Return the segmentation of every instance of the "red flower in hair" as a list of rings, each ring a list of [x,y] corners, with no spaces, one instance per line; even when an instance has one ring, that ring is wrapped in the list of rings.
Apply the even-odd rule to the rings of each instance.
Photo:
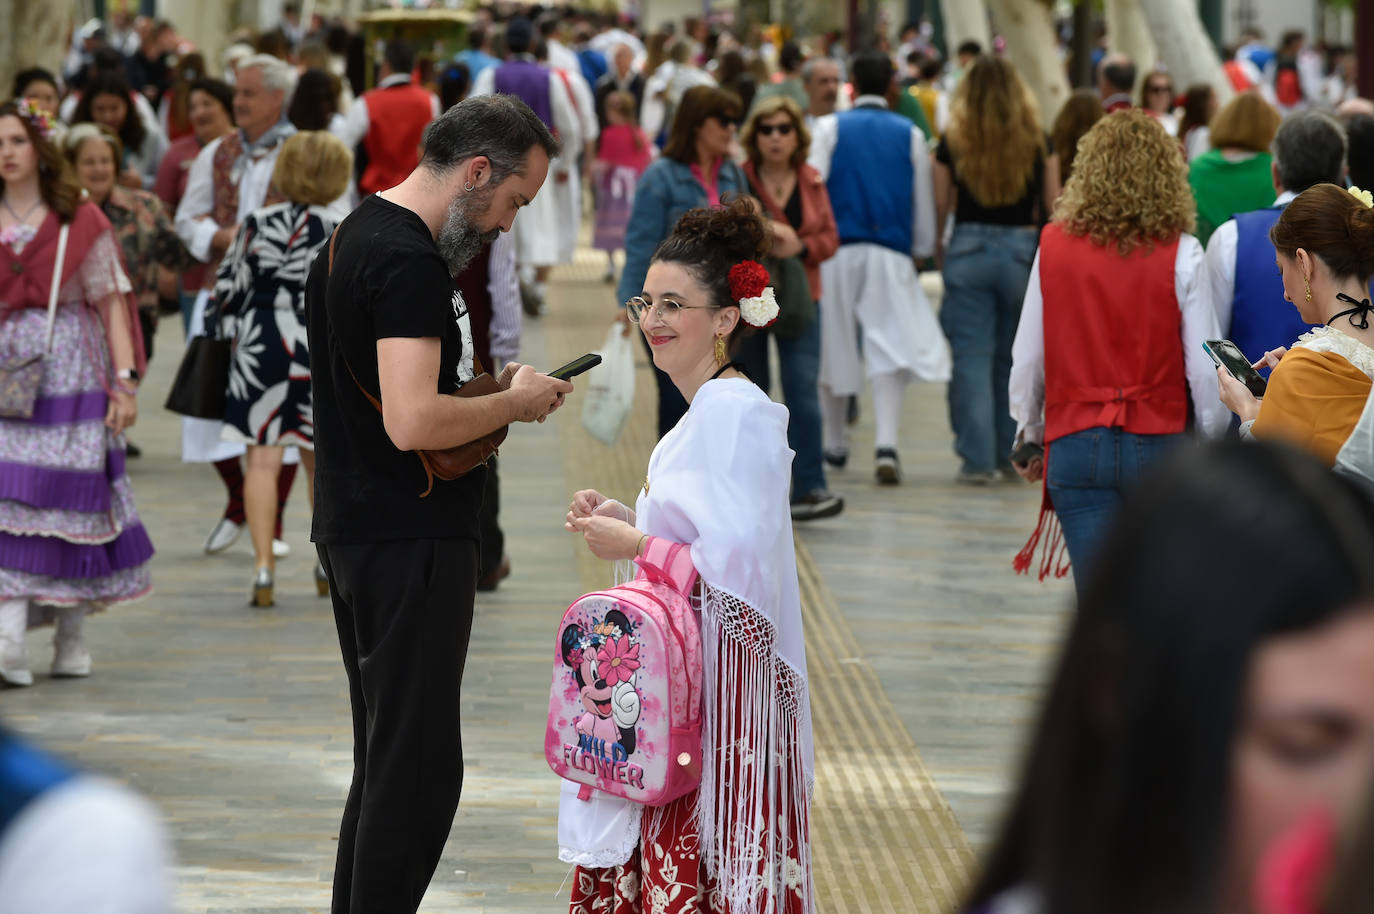
[[[737,264],[730,269],[728,275],[732,297],[737,301],[762,295],[770,279],[768,271],[758,261],[746,260]]]

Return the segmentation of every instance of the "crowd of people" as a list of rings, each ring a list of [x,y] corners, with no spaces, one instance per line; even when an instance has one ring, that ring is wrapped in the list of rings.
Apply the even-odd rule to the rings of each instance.
[[[850,56],[834,35],[808,41],[696,19],[646,36],[614,17],[565,10],[495,17],[484,9],[457,50],[386,41],[366,83],[368,43],[339,22],[287,20],[208,61],[168,23],[119,15],[78,28],[61,71],[22,70],[0,118],[0,678],[8,687],[33,684],[25,631],[54,625],[53,677],[90,676],[86,616],[149,593],[151,547],[127,475],[139,393],[161,317],[178,315],[188,348],[228,352],[216,410],[183,418],[182,459],[214,467],[227,502],[208,522],[205,553],[227,551],[247,527],[254,557],[250,605],[274,605],[283,512],[302,464],[318,550],[314,581],[335,610],[355,722],[355,763],[334,876],[334,911],[415,910],[441,855],[463,786],[458,698],[476,591],[495,589],[510,572],[500,526],[498,461],[464,449],[556,411],[573,385],[518,363],[522,323],[563,307],[549,271],[572,260],[587,212],[622,332],[639,336],[655,372],[658,443],[634,509],[592,489],[574,494],[565,522],[600,559],[626,561],[685,546],[700,582],[706,763],[699,788],[650,813],[565,792],[559,845],[577,866],[572,911],[814,911],[809,807],[815,772],[792,528],[845,510],[828,479],[848,470],[858,396],[871,387],[873,482],[900,486],[903,400],[913,380],[945,382],[957,483],[979,490],[1022,478],[1043,486],[1041,518],[1015,567],[1074,577],[1078,608],[1006,822],[966,902],[968,911],[1307,911],[1249,897],[1308,831],[1336,844],[1369,838],[1335,819],[1374,779],[1373,630],[1364,611],[1374,592],[1359,551],[1374,541],[1374,305],[1374,103],[1354,97],[1352,53],[1329,47],[1325,62],[1294,32],[1270,50],[1255,33],[1226,55],[1227,86],[1176,86],[1167,70],[1095,52],[1095,83],[1046,112],[1005,55],[964,41],[947,62],[917,25]],[[1362,874],[1333,864],[1306,879],[1341,912]],[[0,733],[0,751],[48,773],[19,792],[26,801],[69,778]],[[1340,777],[1307,776],[1311,759],[1340,769]],[[1309,670],[1328,674],[1307,693],[1293,686]],[[768,397],[775,370],[785,410]]]

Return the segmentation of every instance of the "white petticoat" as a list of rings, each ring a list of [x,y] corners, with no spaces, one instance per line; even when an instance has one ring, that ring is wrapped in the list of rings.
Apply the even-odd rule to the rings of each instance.
[[[951,359],[947,343],[932,308],[921,287],[911,258],[877,244],[843,244],[832,258],[821,265],[822,295],[820,313],[822,324],[819,382],[835,395],[855,395],[862,391],[866,369],[867,376],[896,372],[925,381],[947,382],[951,374]],[[862,354],[858,341],[862,332]]]

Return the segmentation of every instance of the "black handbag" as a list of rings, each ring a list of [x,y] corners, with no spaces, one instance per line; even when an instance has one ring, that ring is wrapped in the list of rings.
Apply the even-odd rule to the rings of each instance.
[[[791,340],[799,338],[817,317],[816,303],[812,298],[805,268],[799,256],[782,258],[765,258],[764,265],[768,271],[779,308],[778,318],[768,329],[781,338]]]
[[[221,420],[225,417],[230,360],[230,340],[207,336],[196,336],[189,340],[165,404],[166,409],[188,417],[217,420]]]

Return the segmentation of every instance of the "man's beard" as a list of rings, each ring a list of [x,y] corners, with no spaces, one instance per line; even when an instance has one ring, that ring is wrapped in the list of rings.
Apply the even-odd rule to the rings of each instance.
[[[479,219],[488,214],[495,187],[490,184],[480,190],[456,196],[448,208],[446,219],[437,239],[438,247],[452,275],[458,275],[480,251],[483,245],[492,241],[499,235],[499,228],[483,233],[478,229]]]

